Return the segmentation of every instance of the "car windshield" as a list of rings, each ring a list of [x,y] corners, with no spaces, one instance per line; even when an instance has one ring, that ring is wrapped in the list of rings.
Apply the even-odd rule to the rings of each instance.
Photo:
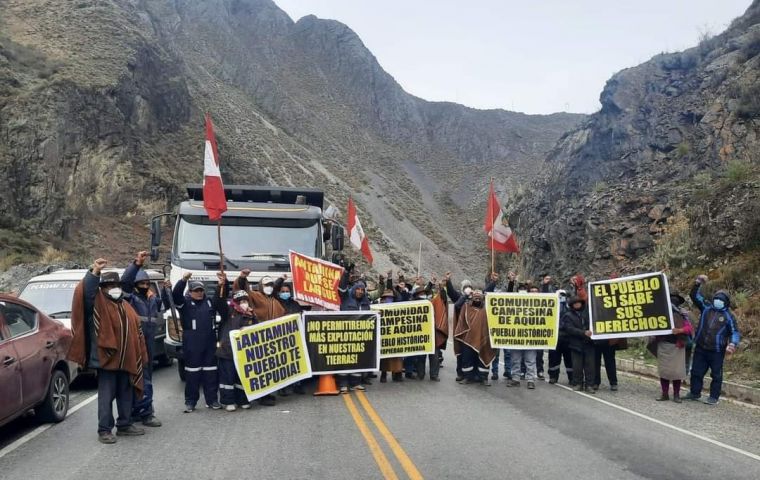
[[[234,217],[223,217],[221,235],[225,258],[232,260],[245,260],[258,259],[287,261],[289,250],[312,256],[318,256],[320,240],[318,219],[281,219]],[[181,216],[174,247],[180,258],[195,259],[218,255],[218,243],[217,224],[209,221],[207,216]]]
[[[79,282],[73,281],[41,281],[27,284],[18,296],[22,299],[30,303],[46,314],[58,318],[69,318],[72,304],[73,293]]]

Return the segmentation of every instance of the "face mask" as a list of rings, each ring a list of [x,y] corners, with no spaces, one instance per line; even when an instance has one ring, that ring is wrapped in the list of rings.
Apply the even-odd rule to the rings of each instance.
[[[463,289],[464,294],[468,296],[472,294],[472,290],[473,291],[471,287],[465,287],[464,291]]]
[[[482,300],[473,300],[472,305],[473,307],[480,308],[482,305]]]
[[[117,287],[113,288],[112,288],[107,291],[108,296],[112,298],[113,300],[117,300],[121,298],[123,293],[121,288]]]
[[[263,293],[268,296],[272,294],[274,289],[273,288],[272,286],[265,286],[263,289]]]
[[[240,301],[239,306],[242,310],[247,310],[249,307],[249,303],[247,302],[241,302]]]
[[[288,301],[291,297],[291,293],[289,292],[283,292],[279,294],[279,298],[284,301]]]
[[[559,302],[563,304],[565,304],[567,300],[563,297],[560,297]]]
[[[724,309],[725,305],[725,303],[723,300],[719,299],[714,299],[713,301],[713,305],[716,309],[720,310]]]
[[[145,295],[148,293],[149,287],[136,287],[136,289],[140,294]]]

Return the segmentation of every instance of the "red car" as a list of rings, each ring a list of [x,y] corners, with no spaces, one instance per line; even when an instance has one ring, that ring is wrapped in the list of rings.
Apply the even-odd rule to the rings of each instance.
[[[71,372],[66,356],[72,341],[71,331],[65,328],[62,323],[51,319],[26,302],[15,297],[0,294],[0,427],[33,408],[37,417],[46,422],[60,422],[66,417],[69,404],[69,387]]]

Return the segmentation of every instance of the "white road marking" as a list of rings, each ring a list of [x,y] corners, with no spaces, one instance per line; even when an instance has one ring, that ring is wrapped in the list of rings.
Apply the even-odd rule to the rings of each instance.
[[[0,449],[0,458],[2,458],[15,450],[21,446],[44,432],[55,425],[54,423],[48,423],[40,426],[25,435],[2,449]],[[67,414],[67,418],[80,409],[97,399],[97,394],[95,394],[90,397],[77,404],[77,405],[69,409]]]
[[[607,401],[579,391],[575,391],[571,388],[565,385],[555,384],[555,386],[559,387],[611,407],[654,423],[684,434],[751,458],[760,462],[760,456],[738,448],[684,429],[654,418]]]

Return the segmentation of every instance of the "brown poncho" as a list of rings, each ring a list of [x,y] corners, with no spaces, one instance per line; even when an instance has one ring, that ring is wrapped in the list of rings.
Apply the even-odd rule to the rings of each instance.
[[[455,339],[475,350],[479,355],[480,361],[486,366],[490,365],[495,357],[495,354],[490,344],[490,340],[487,321],[487,313],[485,308],[476,308],[467,302],[462,308],[457,322],[455,328],[454,335]]]
[[[238,277],[233,284],[233,291],[242,290],[248,292],[251,305],[255,315],[257,323],[278,318],[287,314],[286,309],[278,299],[273,296],[267,296],[261,291],[264,285],[260,285],[258,290],[250,290],[248,282],[245,277]]]
[[[448,311],[448,304],[440,294],[435,296],[432,300],[435,322],[435,330],[436,348],[441,350],[445,349],[449,334]]]
[[[132,386],[135,390],[137,398],[141,398],[143,391],[143,366],[148,357],[145,341],[137,314],[129,303],[125,301],[114,302],[108,299],[99,289],[95,298],[93,317],[98,359],[102,370],[125,371],[129,373]],[[67,358],[81,366],[86,366],[88,356],[87,322],[85,316],[84,280],[75,289],[72,304],[72,327],[73,339]]]

